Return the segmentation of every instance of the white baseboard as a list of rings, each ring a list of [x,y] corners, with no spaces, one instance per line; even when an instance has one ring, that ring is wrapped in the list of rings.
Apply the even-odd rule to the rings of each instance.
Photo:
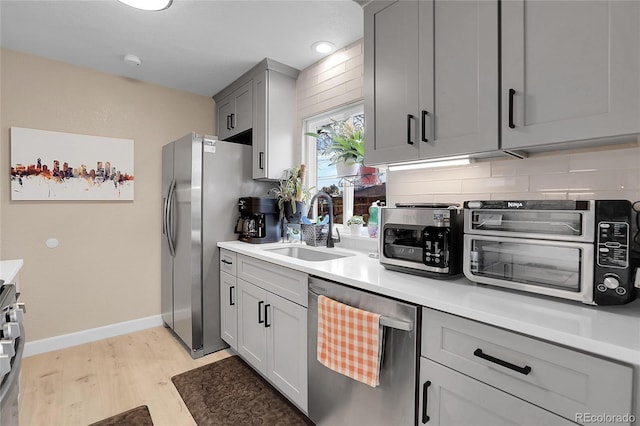
[[[162,326],[163,323],[161,315],[152,316],[128,321],[68,334],[47,338],[26,343],[24,348],[23,357],[27,357],[91,342],[142,330],[155,327]]]

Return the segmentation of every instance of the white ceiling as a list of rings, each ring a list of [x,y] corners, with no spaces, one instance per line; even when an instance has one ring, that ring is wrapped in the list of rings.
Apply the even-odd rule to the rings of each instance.
[[[287,1],[253,0],[220,1],[216,0],[175,0],[169,9],[157,12],[140,11],[114,0],[0,0],[0,43],[2,47],[199,94],[212,96],[264,58],[268,57],[301,70],[321,59],[323,55],[312,51],[311,43],[321,40],[330,41],[340,48],[362,37],[363,31],[362,8],[353,0],[291,0]],[[136,67],[122,61],[125,54],[135,54],[141,58],[142,66]]]

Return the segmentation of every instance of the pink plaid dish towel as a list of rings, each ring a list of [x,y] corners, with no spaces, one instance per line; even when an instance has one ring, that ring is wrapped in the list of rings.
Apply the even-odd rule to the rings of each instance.
[[[382,328],[380,324],[380,315],[352,307],[341,303],[324,296],[318,296],[318,329],[317,358],[319,362],[332,370],[373,387],[379,386],[380,365],[382,350]]]

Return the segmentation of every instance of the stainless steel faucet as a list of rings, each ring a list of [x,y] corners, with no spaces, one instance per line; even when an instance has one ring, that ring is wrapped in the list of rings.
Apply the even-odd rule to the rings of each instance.
[[[322,197],[326,198],[328,202],[329,216],[329,223],[327,241],[326,248],[333,248],[334,244],[332,232],[333,228],[333,204],[332,199],[330,195],[324,192],[318,192],[311,198],[310,203],[310,208],[307,217],[312,220],[314,211],[312,207],[314,203],[318,197]],[[339,233],[337,229],[335,230],[338,234],[338,242],[340,242],[339,237]]]

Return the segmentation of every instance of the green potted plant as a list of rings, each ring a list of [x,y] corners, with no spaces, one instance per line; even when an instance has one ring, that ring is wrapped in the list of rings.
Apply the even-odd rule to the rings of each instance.
[[[289,223],[299,223],[301,215],[304,210],[304,203],[310,199],[310,189],[304,185],[305,172],[306,166],[302,163],[301,165],[285,170],[282,178],[279,182],[277,187],[271,189],[269,192],[276,196],[278,206],[280,210],[280,216],[286,218]]]
[[[363,216],[358,215],[354,215],[347,220],[347,224],[349,228],[351,235],[360,235],[362,228],[365,223]]]
[[[364,159],[364,138],[363,131],[355,126],[351,118],[343,121],[333,120],[333,123],[324,127],[319,133],[305,133],[305,135],[317,138],[324,134],[330,137],[331,141],[327,147],[323,150],[323,154],[327,155],[331,158],[331,163],[336,165],[338,176],[356,175]]]

